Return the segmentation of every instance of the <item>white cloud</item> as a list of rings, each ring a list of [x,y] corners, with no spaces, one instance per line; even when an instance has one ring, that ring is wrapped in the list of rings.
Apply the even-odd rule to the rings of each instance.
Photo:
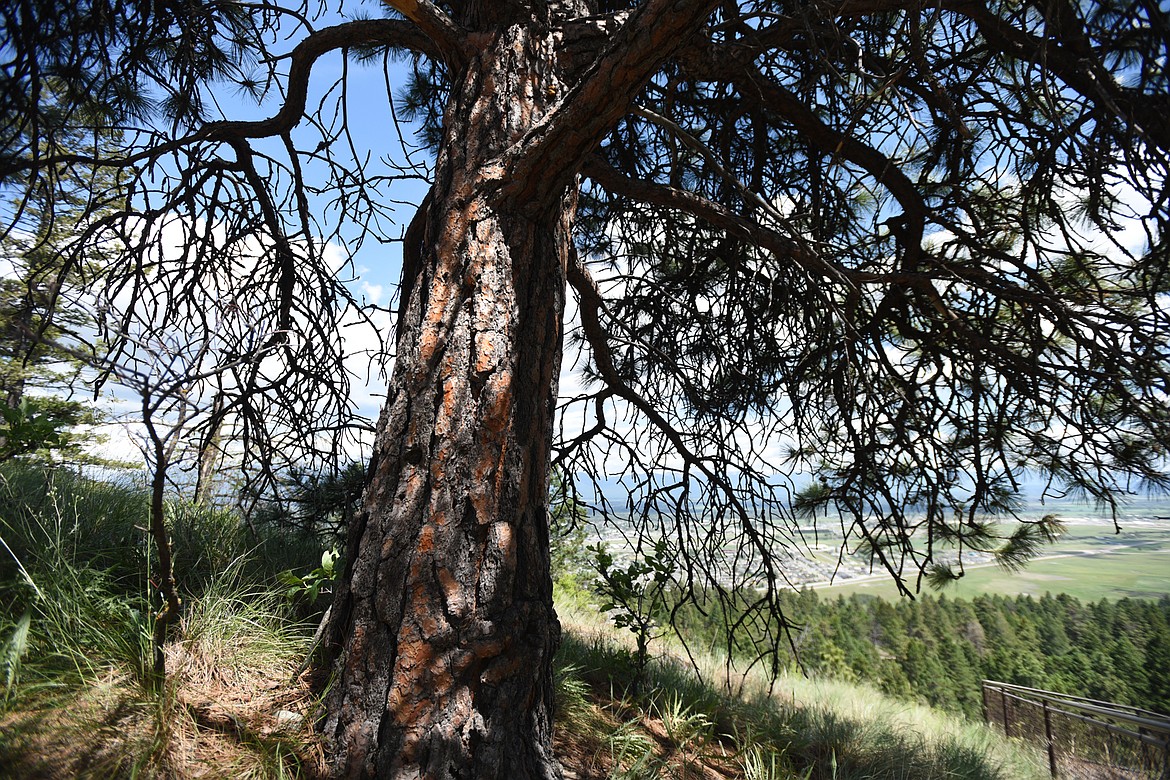
[[[382,285],[374,284],[364,281],[360,282],[360,289],[367,302],[374,305],[378,305],[382,302],[383,289]]]

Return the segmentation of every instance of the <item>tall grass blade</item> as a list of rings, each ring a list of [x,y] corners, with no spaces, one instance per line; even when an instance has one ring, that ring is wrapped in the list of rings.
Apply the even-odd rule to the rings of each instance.
[[[0,658],[3,665],[5,678],[5,696],[9,696],[19,677],[21,662],[28,649],[29,633],[32,615],[31,610],[27,607],[18,622],[12,634],[5,643]]]
[[[31,586],[39,598],[43,599],[44,595],[18,557],[12,550],[1,534],[0,537],[0,543],[10,555],[18,568],[21,575],[27,584]]]

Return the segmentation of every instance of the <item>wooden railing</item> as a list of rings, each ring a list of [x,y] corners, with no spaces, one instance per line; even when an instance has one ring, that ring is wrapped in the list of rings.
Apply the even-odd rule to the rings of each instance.
[[[1170,780],[1170,717],[1140,708],[986,680],[982,692],[985,721],[999,725],[1007,736],[1029,740],[1046,750],[1051,777],[1074,780]]]

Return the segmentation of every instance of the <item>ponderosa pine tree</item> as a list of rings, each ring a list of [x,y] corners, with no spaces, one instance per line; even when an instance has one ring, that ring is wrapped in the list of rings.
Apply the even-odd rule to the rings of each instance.
[[[337,325],[346,296],[325,247],[402,239],[403,268],[389,392],[326,643],[336,677],[325,702],[336,777],[554,777],[550,661],[559,633],[550,598],[547,511],[549,461],[578,480],[623,475],[634,525],[678,555],[681,594],[755,599],[739,620],[771,625],[798,516],[832,516],[849,552],[867,554],[905,588],[962,572],[943,552],[993,549],[1014,566],[1056,530],[1052,520],[996,531],[1025,478],[1039,474],[1049,492],[1077,491],[1107,502],[1130,490],[1167,486],[1170,264],[1167,256],[1170,20],[1156,0],[739,0],[498,0],[386,0],[392,18],[337,20],[310,3],[35,1],[5,6],[0,178],[26,183],[68,165],[133,170],[125,214],[100,219],[87,238],[126,247],[103,277],[97,299],[131,301],[147,284],[168,284],[170,298],[150,297],[156,328],[216,333],[228,378],[217,388],[250,444],[292,429],[303,440],[343,427],[346,398]],[[388,109],[368,152],[353,119],[353,72],[359,63],[381,63],[434,155],[410,146]],[[42,151],[45,133],[100,122],[123,128],[124,147],[99,158]],[[429,190],[401,236],[392,229],[397,181],[416,176]],[[221,115],[216,91],[231,86],[262,99],[264,120]],[[581,353],[585,387],[557,404],[564,340]],[[71,110],[50,112],[39,99],[48,87],[75,98]],[[127,337],[111,322],[104,332],[116,358]],[[309,73],[323,59],[333,73],[320,84]],[[576,302],[566,335],[566,289]],[[601,489],[593,509],[611,509]]]
[[[117,207],[118,190],[116,179],[104,174],[78,176],[68,169],[22,190],[14,206],[22,213],[18,224],[0,234],[0,341],[0,402],[6,422],[0,424],[0,460],[9,455],[51,450],[59,457],[86,459],[83,447],[69,429],[98,419],[91,407],[74,399],[62,399],[53,394],[74,383],[82,362],[67,351],[53,345],[56,336],[91,324],[86,312],[56,306],[63,287],[74,284],[94,268],[101,266],[104,252],[77,240],[88,222]],[[105,143],[105,138],[63,133],[57,141],[74,152]],[[28,441],[14,441],[12,424],[32,435]]]

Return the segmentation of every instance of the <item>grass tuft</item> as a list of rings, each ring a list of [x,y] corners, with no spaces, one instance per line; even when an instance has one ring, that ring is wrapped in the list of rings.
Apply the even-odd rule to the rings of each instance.
[[[311,731],[310,714],[316,703],[306,681],[291,679],[308,645],[310,631],[289,619],[287,606],[276,594],[243,587],[230,572],[210,586],[204,596],[189,603],[175,640],[166,647],[169,677],[163,689],[153,693],[122,663],[104,654],[72,675],[40,661],[26,665],[38,673],[41,685],[20,684],[0,721],[0,766],[11,767],[17,776],[61,776],[166,778],[207,777],[264,778],[315,776],[322,768],[323,750]]]
[[[312,632],[292,618],[288,602],[277,594],[275,572],[301,560],[314,561],[320,550],[285,559],[293,542],[249,548],[249,535],[238,518],[226,512],[173,505],[170,521],[186,576],[185,608],[173,642],[166,647],[169,677],[157,692],[145,685],[155,593],[149,581],[151,556],[141,526],[147,504],[133,488],[88,481],[69,471],[9,463],[0,468],[0,660],[6,688],[0,711],[0,766],[14,776],[183,778],[196,776],[262,778],[311,776],[321,765],[321,749],[311,734],[308,714],[314,703],[306,682],[292,680]]]

